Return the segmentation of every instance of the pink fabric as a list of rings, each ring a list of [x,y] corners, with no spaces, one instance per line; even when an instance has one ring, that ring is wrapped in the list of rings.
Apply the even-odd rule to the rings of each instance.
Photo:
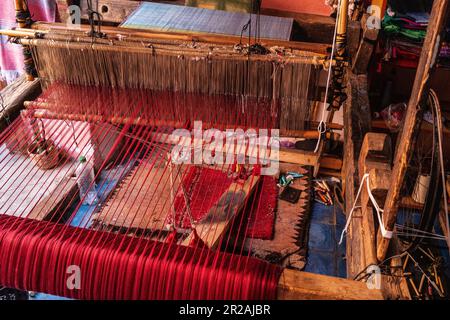
[[[7,37],[1,36],[0,39],[0,77],[10,83],[19,75],[23,72],[23,59],[21,46],[7,43]],[[56,4],[54,0],[28,0],[28,2],[33,21],[43,21],[54,22],[56,17]],[[2,0],[0,6],[0,29],[9,29],[16,26],[15,15],[14,1],[10,0]]]

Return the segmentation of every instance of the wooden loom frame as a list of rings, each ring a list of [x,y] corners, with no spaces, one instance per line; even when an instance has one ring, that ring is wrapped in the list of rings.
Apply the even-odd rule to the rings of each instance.
[[[317,275],[309,273],[285,269],[280,279],[278,290],[278,295],[279,299],[382,299],[383,295],[380,290],[369,290],[365,284],[360,282],[332,277]],[[300,164],[305,164],[303,160],[296,160],[301,157],[301,153],[296,154],[294,153],[284,160],[286,161]],[[205,35],[190,35],[186,37],[185,35],[175,35],[175,37],[181,37],[184,39],[205,39]],[[39,29],[47,27],[62,27],[57,25],[43,24],[35,24]],[[14,100],[19,100],[19,104],[27,99],[28,91]],[[323,45],[319,45],[315,48],[323,48]],[[311,48],[309,44],[304,47]],[[23,2],[19,0],[15,2]]]
[[[362,70],[357,60],[353,66],[353,72],[348,72],[347,88],[350,99],[346,105],[344,123],[347,130],[345,134],[345,148],[343,174],[345,178],[345,198],[347,214],[354,204],[357,190],[363,174],[368,172],[371,187],[377,198],[377,202],[384,205],[383,219],[386,230],[393,230],[397,215],[397,211],[400,204],[400,191],[410,158],[414,149],[412,137],[418,130],[420,107],[426,97],[429,84],[430,77],[435,68],[436,57],[440,48],[440,41],[449,3],[449,0],[434,0],[433,8],[412,91],[401,135],[397,145],[394,160],[390,154],[390,141],[386,135],[371,133],[370,110],[368,97],[367,77],[363,74],[357,74]],[[397,238],[389,239],[382,236],[380,230],[375,227],[372,214],[372,208],[368,203],[367,193],[363,192],[361,199],[361,209],[356,209],[354,213],[355,218],[350,222],[347,238],[347,272],[349,277],[353,277],[362,272],[370,265],[375,265],[384,260],[389,250],[391,257],[398,253]],[[397,281],[394,276],[382,276],[382,286],[388,289],[388,296],[395,298],[410,299],[406,281]],[[366,43],[366,35],[376,38],[378,30],[374,33],[366,29],[359,50],[366,53],[372,50]],[[401,266],[401,258],[395,258],[391,260],[391,267]],[[373,153],[377,155],[377,161],[370,157]],[[358,59],[365,60],[362,55],[358,55]],[[367,66],[368,60],[361,64]]]

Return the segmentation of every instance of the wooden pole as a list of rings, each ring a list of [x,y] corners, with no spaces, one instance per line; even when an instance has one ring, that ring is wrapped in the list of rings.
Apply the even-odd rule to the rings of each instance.
[[[394,165],[391,179],[392,183],[387,196],[384,208],[383,221],[385,227],[387,231],[393,231],[396,220],[400,200],[400,192],[403,184],[409,161],[414,150],[414,134],[419,130],[419,120],[423,111],[422,106],[425,102],[427,92],[429,83],[430,74],[435,66],[440,47],[439,45],[447,11],[448,4],[449,0],[435,0],[430,18],[425,41],[423,47],[411,96],[409,102],[403,127],[400,139],[398,143],[394,161]],[[377,257],[379,261],[384,260],[388,250],[390,239],[383,237],[379,230],[377,242]]]
[[[31,25],[31,16],[26,3],[24,0],[15,0],[16,20],[20,28],[29,28]],[[27,80],[33,81],[36,75],[36,72],[30,48],[27,46],[23,46],[23,50],[25,70],[27,76]]]
[[[337,49],[337,56],[343,57],[345,55],[347,38],[348,13],[349,4],[349,0],[341,0],[341,4],[339,12],[339,18],[337,32],[337,37],[336,41]]]

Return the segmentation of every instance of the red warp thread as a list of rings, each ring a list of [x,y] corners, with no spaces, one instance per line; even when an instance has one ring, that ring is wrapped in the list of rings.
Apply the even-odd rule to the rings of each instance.
[[[281,269],[258,259],[191,247],[136,238],[123,235],[70,227],[58,224],[8,216],[0,215],[0,283],[4,286],[78,299],[251,299],[275,299]],[[70,265],[80,267],[80,289],[69,289],[67,281],[71,273],[67,273]],[[102,241],[94,247],[87,243],[96,243],[101,237]]]
[[[228,177],[226,173],[222,171],[208,168],[194,166],[189,168],[189,171],[183,179],[183,190],[179,190],[174,202],[175,213],[176,217],[176,226],[188,229],[191,226],[188,209],[186,205],[186,198],[188,199],[190,212],[192,219],[196,222],[201,221],[208,213],[212,206],[216,204],[224,192],[228,189],[232,182],[232,179]]]
[[[275,178],[268,176],[261,176],[261,182],[257,191],[259,197],[256,201],[256,206],[249,208],[250,210],[247,233],[247,237],[258,239],[268,240],[272,239],[274,230],[275,220],[275,214],[277,202],[278,192],[277,182]]]

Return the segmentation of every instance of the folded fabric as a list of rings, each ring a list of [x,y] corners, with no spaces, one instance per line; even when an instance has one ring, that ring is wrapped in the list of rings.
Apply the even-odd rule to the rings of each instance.
[[[404,18],[399,19],[386,15],[383,21],[382,27],[384,32],[390,36],[399,36],[397,35],[403,36],[413,41],[420,42],[424,41],[426,34],[426,29],[414,28],[408,28],[408,24]]]

